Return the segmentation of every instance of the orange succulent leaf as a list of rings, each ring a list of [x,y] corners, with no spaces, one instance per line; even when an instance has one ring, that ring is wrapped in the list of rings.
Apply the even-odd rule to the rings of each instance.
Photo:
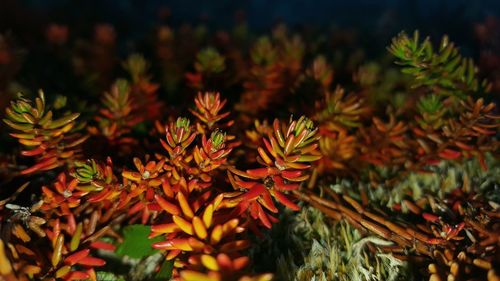
[[[36,160],[34,165],[21,171],[22,175],[30,174],[43,171],[51,170],[70,163],[81,156],[80,145],[89,137],[76,131],[80,130],[75,119],[79,118],[79,113],[69,113],[54,120],[52,111],[46,110],[45,96],[43,92],[39,90],[39,94],[34,102],[21,97],[11,102],[11,106],[6,109],[6,117],[3,121],[15,132],[9,135],[14,138],[18,139],[19,143],[27,148],[21,151],[21,155],[28,157],[32,157]]]

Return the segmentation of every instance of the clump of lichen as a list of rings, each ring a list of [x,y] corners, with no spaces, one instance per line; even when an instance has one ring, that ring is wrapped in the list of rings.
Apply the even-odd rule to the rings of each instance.
[[[277,277],[281,280],[305,281],[312,280],[318,281],[337,280],[342,281],[353,280],[357,281],[366,280],[392,280],[412,280],[408,272],[408,264],[378,250],[376,246],[387,246],[393,243],[374,236],[364,236],[357,230],[344,221],[333,224],[319,210],[309,207],[305,207],[293,218],[289,230],[289,246],[277,260]],[[367,247],[370,243],[372,251]]]

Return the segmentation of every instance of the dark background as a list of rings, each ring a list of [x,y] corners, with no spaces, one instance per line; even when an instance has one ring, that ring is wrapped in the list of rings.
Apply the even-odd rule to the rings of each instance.
[[[71,89],[84,95],[90,89],[80,89],[75,86],[81,79],[71,75],[71,65],[58,64],[55,59],[47,55],[45,33],[51,23],[68,26],[69,32],[69,41],[74,42],[81,38],[88,39],[93,37],[96,25],[111,24],[116,34],[116,56],[121,59],[133,52],[142,53],[155,65],[151,43],[157,27],[167,25],[175,30],[187,24],[193,27],[204,25],[212,36],[219,30],[229,31],[239,23],[246,23],[251,36],[268,33],[278,24],[283,22],[293,31],[302,32],[305,39],[320,41],[335,36],[351,42],[343,45],[342,52],[355,55],[358,47],[363,50],[364,61],[377,59],[387,53],[386,49],[392,38],[402,31],[412,34],[417,28],[422,36],[429,36],[436,44],[445,33],[459,48],[461,55],[475,59],[482,75],[494,83],[493,92],[500,92],[500,0],[345,0],[341,1],[297,0],[176,0],[0,0],[0,35],[6,35],[14,47],[20,50],[21,71],[7,71],[28,89],[42,88],[59,93]],[[332,44],[319,51],[329,55],[342,46],[342,44]],[[94,89],[94,93],[100,93],[102,89]]]
[[[423,33],[438,37],[445,33],[449,34],[459,45],[467,45],[472,35],[474,23],[483,21],[490,16],[498,17],[500,13],[500,0],[361,0],[350,1],[276,0],[224,0],[206,1],[184,0],[173,1],[165,0],[117,0],[113,1],[85,0],[0,0],[0,32],[10,31],[25,40],[33,40],[35,34],[43,34],[44,23],[49,22],[63,23],[79,27],[84,34],[86,26],[91,27],[91,23],[106,22],[116,26],[119,38],[132,40],[143,37],[146,32],[161,22],[174,26],[184,23],[196,24],[204,23],[215,29],[220,28],[227,28],[234,24],[236,14],[240,18],[244,17],[250,28],[255,32],[267,31],[276,23],[283,22],[294,28],[303,28],[308,26],[325,27],[338,26],[344,28],[354,28],[378,37],[382,42],[402,30],[411,31],[418,28]]]

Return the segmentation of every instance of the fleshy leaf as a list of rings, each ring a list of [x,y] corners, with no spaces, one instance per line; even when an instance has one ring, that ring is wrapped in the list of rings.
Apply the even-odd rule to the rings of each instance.
[[[152,244],[163,240],[163,237],[156,237],[149,240],[148,235],[150,234],[151,228],[150,226],[142,225],[131,225],[125,227],[123,231],[124,241],[117,247],[116,254],[122,256],[127,256],[131,258],[136,258],[138,259],[143,257],[153,255],[159,251],[152,248]]]

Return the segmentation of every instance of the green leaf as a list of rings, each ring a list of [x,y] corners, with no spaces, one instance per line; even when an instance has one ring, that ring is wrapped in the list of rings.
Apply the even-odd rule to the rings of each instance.
[[[402,66],[401,72],[413,76],[413,83],[412,88],[416,88],[424,86],[434,93],[463,99],[468,95],[487,92],[489,91],[488,83],[484,86],[480,85],[477,75],[477,70],[472,60],[461,56],[458,49],[449,40],[447,36],[444,36],[440,43],[438,51],[434,51],[431,43],[428,37],[421,41],[418,32],[415,30],[413,38],[409,38],[407,34],[401,33],[393,39],[391,45],[388,49],[396,58],[395,64]]]
[[[159,252],[152,248],[152,244],[164,240],[161,236],[150,239],[148,237],[151,231],[150,226],[142,225],[131,225],[125,227],[123,231],[124,241],[117,247],[116,254],[122,256],[127,256],[131,258],[139,259]]]
[[[173,267],[174,263],[174,260],[165,260],[161,267],[159,271],[156,275],[153,280],[154,281],[170,280],[170,279],[172,276]]]
[[[48,129],[54,129],[65,126],[66,125],[72,122],[79,117],[80,114],[78,113],[73,113],[60,118],[49,123],[46,127]]]

